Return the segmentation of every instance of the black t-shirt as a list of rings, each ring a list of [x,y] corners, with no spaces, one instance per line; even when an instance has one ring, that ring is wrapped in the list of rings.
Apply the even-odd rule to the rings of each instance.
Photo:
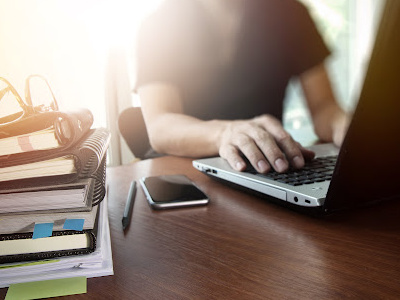
[[[167,0],[155,14],[145,21],[139,33],[137,53],[137,81],[136,88],[152,82],[165,82],[174,84],[180,89],[186,114],[206,120],[213,119],[243,119],[250,118],[266,113],[282,118],[283,101],[288,81],[293,77],[322,62],[330,54],[316,28],[306,8],[299,2],[292,0],[246,0],[235,55],[231,65],[219,64],[215,58],[219,45],[210,17],[205,11],[200,2],[192,0]]]

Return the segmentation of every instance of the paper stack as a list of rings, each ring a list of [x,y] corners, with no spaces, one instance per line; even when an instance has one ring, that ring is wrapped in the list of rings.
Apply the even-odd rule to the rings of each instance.
[[[110,139],[110,133],[104,128],[91,129],[93,118],[89,110],[83,110],[76,113],[62,113],[66,125],[62,127],[63,135],[54,126],[38,131],[21,134],[22,129],[18,127],[18,135],[13,135],[13,131],[0,133],[0,288],[10,284],[28,281],[81,276],[91,277],[109,275],[113,273],[107,210],[105,199],[106,154]]]

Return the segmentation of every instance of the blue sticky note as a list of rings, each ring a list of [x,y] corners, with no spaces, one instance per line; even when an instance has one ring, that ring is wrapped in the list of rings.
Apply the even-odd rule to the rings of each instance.
[[[53,223],[36,223],[34,227],[34,229],[32,239],[36,239],[40,238],[49,237],[52,235],[53,227]]]
[[[63,229],[67,230],[71,230],[82,231],[83,229],[84,223],[84,219],[66,219],[66,220],[63,226]]]

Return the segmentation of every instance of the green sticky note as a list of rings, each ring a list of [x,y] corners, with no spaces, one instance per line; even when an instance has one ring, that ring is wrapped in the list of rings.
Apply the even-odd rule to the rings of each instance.
[[[16,299],[21,300],[38,299],[62,296],[80,294],[87,293],[87,281],[86,277],[74,277],[72,278],[67,278],[51,280],[32,282],[21,283],[15,284],[10,285],[7,292],[5,300],[12,300]]]

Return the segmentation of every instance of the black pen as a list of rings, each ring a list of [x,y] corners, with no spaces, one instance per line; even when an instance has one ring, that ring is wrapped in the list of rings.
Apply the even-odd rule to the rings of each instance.
[[[125,206],[124,212],[122,220],[123,229],[125,230],[129,225],[130,223],[132,211],[132,207],[133,205],[136,192],[136,181],[132,181],[130,187],[129,192]]]

